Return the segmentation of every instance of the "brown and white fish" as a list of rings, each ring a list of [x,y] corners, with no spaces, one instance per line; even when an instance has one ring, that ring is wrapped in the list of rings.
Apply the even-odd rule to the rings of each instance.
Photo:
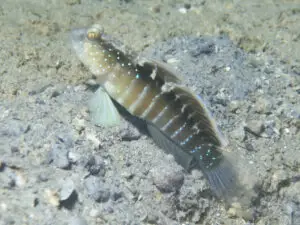
[[[177,162],[187,170],[196,165],[200,168],[205,175],[214,193],[219,197],[224,197],[233,191],[236,184],[235,173],[231,165],[220,149],[224,148],[225,142],[208,110],[200,98],[187,88],[182,86],[181,82],[174,71],[166,64],[150,59],[139,61],[132,54],[127,54],[123,47],[115,42],[105,34],[100,25],[94,25],[90,28],[74,29],[71,34],[72,45],[81,61],[88,67],[101,86],[97,91],[90,105],[91,114],[95,121],[103,125],[110,125],[118,122],[118,113],[110,97],[126,109],[133,115],[145,121],[150,134],[156,143],[167,152],[173,154]]]

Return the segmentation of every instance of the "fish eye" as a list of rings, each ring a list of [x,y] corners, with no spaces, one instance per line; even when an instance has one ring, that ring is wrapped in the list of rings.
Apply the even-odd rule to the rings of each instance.
[[[93,25],[89,30],[88,28],[87,34],[87,38],[92,41],[95,40],[97,40],[101,38],[101,33],[102,35],[103,29],[98,25]]]
[[[100,38],[101,36],[99,32],[92,31],[88,31],[87,34],[87,38],[90,40],[95,40]]]

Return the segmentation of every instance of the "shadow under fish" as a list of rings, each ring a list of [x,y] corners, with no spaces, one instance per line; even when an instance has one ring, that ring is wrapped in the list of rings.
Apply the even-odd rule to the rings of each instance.
[[[238,186],[235,170],[222,150],[227,143],[218,128],[208,109],[200,98],[184,86],[174,70],[164,63],[151,59],[141,59],[127,49],[119,42],[106,35],[100,25],[94,25],[89,28],[74,29],[71,34],[71,41],[76,53],[85,66],[90,69],[100,87],[96,91],[89,103],[91,117],[94,123],[105,126],[117,125],[120,121],[119,113],[115,106],[114,101],[120,105],[132,115],[145,123],[150,135],[158,145],[168,153],[173,155],[176,161],[188,171],[195,167],[200,168],[209,182],[212,191],[217,197],[226,199],[234,196]]]

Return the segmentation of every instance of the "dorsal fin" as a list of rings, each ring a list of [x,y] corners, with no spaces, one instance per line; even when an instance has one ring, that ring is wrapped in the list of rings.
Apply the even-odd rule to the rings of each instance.
[[[211,141],[216,144],[220,146],[225,146],[227,145],[227,141],[221,133],[218,128],[216,123],[201,97],[196,95],[187,88],[182,86],[177,85],[173,85],[172,88],[173,93],[179,97],[180,97],[181,102],[188,107],[187,110],[189,110],[189,106],[190,106],[191,114],[193,114],[193,118],[197,121],[199,121],[199,129],[201,130],[205,130],[207,137],[210,137]]]
[[[158,80],[163,81],[163,83],[170,83],[168,82],[180,84],[181,80],[177,72],[167,64],[163,62],[154,59],[148,58],[141,58],[139,59],[138,59],[136,64],[138,69],[142,73],[149,74],[153,80],[157,79]]]

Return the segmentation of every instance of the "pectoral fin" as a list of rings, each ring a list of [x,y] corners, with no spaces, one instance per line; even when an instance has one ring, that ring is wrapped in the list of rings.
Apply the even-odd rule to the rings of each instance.
[[[94,94],[90,100],[88,104],[89,109],[91,118],[91,121],[97,125],[105,126],[106,127],[118,125],[120,122],[120,116],[118,111],[115,106],[110,97],[102,87],[99,87]]]

